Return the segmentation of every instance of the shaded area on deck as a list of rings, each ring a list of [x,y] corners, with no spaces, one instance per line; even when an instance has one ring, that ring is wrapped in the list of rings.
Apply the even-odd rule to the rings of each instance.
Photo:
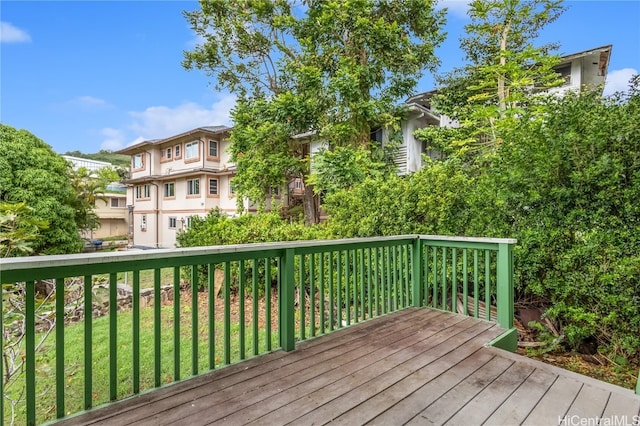
[[[276,351],[100,409],[64,420],[58,424],[148,424],[157,425],[180,424],[323,424],[331,421],[342,424],[497,424],[558,424],[571,416],[625,419],[629,425],[640,415],[640,398],[631,391],[484,345],[504,331],[494,323],[430,309],[410,308],[328,334],[299,344],[294,352]]]

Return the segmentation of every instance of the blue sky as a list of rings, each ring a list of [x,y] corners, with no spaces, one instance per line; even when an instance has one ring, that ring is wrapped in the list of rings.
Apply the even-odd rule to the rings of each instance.
[[[199,126],[223,124],[230,125],[229,110],[234,106],[234,97],[227,93],[215,92],[211,78],[198,71],[187,72],[181,66],[183,51],[193,48],[197,40],[180,12],[199,8],[196,1],[9,1],[0,2],[0,122],[30,131],[61,153],[74,150],[90,153],[103,149],[118,149],[141,140],[170,136]],[[561,42],[560,54],[569,54],[613,43],[606,92],[624,90],[629,77],[640,70],[640,0],[624,1],[564,1],[568,9],[559,19],[544,30],[540,40]],[[457,45],[466,21],[466,1],[441,1],[448,9],[447,40],[437,51],[442,63],[440,71],[445,71],[461,64],[462,54]],[[416,89],[416,93],[434,88],[432,75],[425,75]]]

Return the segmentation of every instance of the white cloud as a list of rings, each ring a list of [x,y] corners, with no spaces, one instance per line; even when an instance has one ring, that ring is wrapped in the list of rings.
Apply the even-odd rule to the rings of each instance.
[[[613,94],[616,92],[627,92],[628,88],[629,82],[632,76],[638,74],[638,70],[631,68],[625,68],[623,69],[610,71],[606,78],[605,85],[603,93],[604,96],[608,96]]]
[[[124,147],[125,145],[126,138],[123,132],[117,129],[111,128],[102,128],[101,133],[105,138],[101,144],[101,149],[106,150],[111,150],[115,151],[120,149]]]
[[[144,140],[169,137],[198,127],[217,125],[231,125],[230,110],[234,107],[236,100],[235,96],[225,95],[207,109],[193,102],[188,102],[173,108],[165,106],[152,106],[141,112],[129,112],[134,122],[128,127],[136,133],[136,140]]]
[[[11,23],[2,21],[0,24],[0,42],[5,43],[17,43],[30,42],[31,38],[29,34],[25,31],[12,25]]]
[[[461,18],[468,18],[467,12],[469,9],[469,0],[442,0],[435,6],[439,9],[447,8],[449,13]]]

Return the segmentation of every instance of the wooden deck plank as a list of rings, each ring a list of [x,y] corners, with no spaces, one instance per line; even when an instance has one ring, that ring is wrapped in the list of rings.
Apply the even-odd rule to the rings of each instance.
[[[584,385],[576,397],[576,398],[565,416],[569,418],[576,416],[586,418],[598,418],[602,416],[611,393],[605,390],[588,385]]]
[[[385,351],[399,351],[411,344],[422,335],[422,340],[427,339],[441,328],[442,320],[438,320],[441,314],[417,316],[405,324],[397,324],[386,334],[376,333],[368,338],[366,342],[352,341],[337,347],[327,353],[326,359],[306,358],[307,362],[296,366],[295,372],[287,368],[294,364],[280,368],[275,374],[265,376],[266,381],[248,383],[249,391],[239,394],[237,398],[225,400],[221,406],[212,398],[202,398],[198,403],[206,405],[206,409],[195,416],[205,418],[209,421],[220,420],[226,422],[248,422],[250,418],[244,418],[248,412],[255,416],[270,412],[269,407],[275,405],[279,407],[283,404],[281,400],[289,395],[298,395],[302,392],[310,392],[317,383],[330,383],[359,368],[363,368],[385,355]],[[160,418],[162,425],[174,420],[170,413]],[[191,424],[197,424],[200,420],[182,417],[183,420],[189,420]],[[452,319],[452,323],[460,322],[460,318]],[[217,397],[223,390],[211,396]]]
[[[455,415],[446,422],[453,425],[464,424],[471,419],[480,423],[485,422],[505,400],[511,396],[529,377],[535,369],[534,367],[520,365],[515,362],[492,383],[483,390],[474,398],[468,403],[459,409]]]
[[[137,420],[146,421],[163,409],[158,408],[163,406],[167,409],[186,404],[205,395],[242,383],[246,380],[265,375],[269,376],[286,365],[309,358],[314,358],[341,346],[346,342],[354,342],[371,339],[371,333],[395,332],[394,324],[411,321],[423,314],[420,309],[407,309],[384,316],[385,322],[381,324],[375,320],[364,322],[355,327],[344,328],[333,332],[328,342],[321,337],[303,342],[295,352],[288,353],[279,350],[213,371],[130,399],[114,405],[85,414],[78,418],[69,418],[61,423],[65,425],[76,425],[92,423],[99,424],[110,424],[114,420],[131,424]],[[149,414],[144,408],[153,404],[154,410]],[[215,386],[210,385],[215,381]]]
[[[523,425],[530,426],[535,426],[543,424],[559,424],[566,414],[584,384],[576,380],[562,376],[559,376],[554,383],[523,422]]]
[[[383,401],[389,392],[379,394],[370,401],[364,403],[356,409],[349,412],[336,420],[342,424],[356,424],[368,422],[375,425],[402,424],[408,422],[426,407],[436,401],[439,397],[490,361],[496,357],[492,355],[478,350],[444,371],[432,380],[426,383],[414,382],[410,379],[398,383],[397,394],[391,397],[388,401]],[[372,408],[377,403],[382,404],[378,409]],[[408,394],[402,397],[402,391]]]
[[[607,423],[612,425],[616,424],[620,424],[620,422],[614,422],[614,418],[625,418],[625,423],[632,424],[635,416],[637,420],[636,423],[640,426],[640,398],[636,399],[624,396],[614,393],[613,392],[607,402],[607,405],[602,415],[602,419],[609,419],[611,420]],[[600,424],[606,424],[604,421]]]
[[[100,409],[64,420],[58,424],[152,425],[177,424],[199,425],[212,424],[324,424],[331,421],[350,425],[365,424],[441,423],[456,424],[558,424],[566,415],[593,416],[611,420],[609,424],[638,421],[640,413],[640,398],[631,391],[514,354],[484,346],[502,331],[495,324],[431,309],[410,308],[300,343],[295,351],[288,353],[277,351],[236,364]]]
[[[295,419],[295,424],[322,424],[336,418],[362,403],[373,398],[379,393],[392,386],[396,383],[415,374],[414,380],[422,383],[431,379],[477,350],[490,335],[495,335],[498,331],[482,333],[495,327],[488,323],[476,322],[473,326],[444,340],[434,347],[429,348],[422,353],[412,354],[412,358],[405,361],[393,369],[385,371],[374,379],[367,377],[368,380],[357,386],[347,389],[340,389],[326,388],[318,392],[306,396],[304,402],[291,407],[282,414],[282,418],[287,417]],[[301,417],[297,417],[301,411],[295,409],[300,405],[304,405],[305,411],[314,409]],[[374,408],[379,410],[385,398],[375,399]],[[359,408],[358,411],[368,411]]]
[[[521,424],[535,406],[557,379],[557,375],[551,373],[540,369],[535,369],[517,389],[507,398],[503,402],[484,422],[488,425],[502,425]]]
[[[255,419],[259,423],[266,424],[283,419],[294,419],[307,411],[314,409],[322,400],[328,397],[326,393],[328,388],[333,393],[340,394],[354,388],[358,383],[370,380],[385,371],[392,370],[400,363],[413,359],[412,352],[420,349],[424,351],[436,345],[450,335],[465,329],[472,325],[462,317],[462,321],[447,322],[445,326],[428,327],[404,340],[404,344],[396,344],[389,348],[381,348],[372,355],[353,365],[347,365],[337,371],[328,370],[324,375],[315,380],[308,383],[303,383],[292,392],[272,399],[267,407],[248,408],[238,413],[241,417],[235,415],[225,420],[230,421],[241,420],[245,423]],[[256,416],[255,408],[261,414]],[[304,395],[304,399],[298,400]]]
[[[431,404],[427,406],[410,421],[406,424],[421,424],[425,422],[432,424],[443,424],[456,414],[458,410],[470,401],[495,380],[513,364],[504,358],[494,357],[493,359],[479,368],[473,373],[446,392]],[[478,420],[474,415],[460,424],[465,424],[472,418],[474,422]]]

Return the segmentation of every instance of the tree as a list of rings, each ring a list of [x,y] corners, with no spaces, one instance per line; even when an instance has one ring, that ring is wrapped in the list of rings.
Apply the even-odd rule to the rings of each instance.
[[[555,43],[534,47],[534,42],[543,28],[557,19],[565,9],[562,5],[562,0],[475,0],[470,3],[469,15],[472,23],[465,25],[466,35],[461,38],[461,46],[468,64],[436,78],[441,89],[434,99],[435,107],[442,113],[457,120],[461,125],[460,129],[439,131],[432,129],[420,130],[419,137],[462,153],[472,149],[493,149],[499,144],[501,127],[511,127],[511,119],[516,119],[524,107],[531,107],[536,94],[558,85],[563,81],[553,68],[559,61],[559,57],[551,53],[558,47]]]
[[[75,220],[76,214],[75,204],[76,194],[69,180],[69,164],[52,150],[50,146],[27,131],[0,124],[0,201],[8,203],[26,203],[32,210],[24,215],[25,219],[49,223],[49,228],[41,231],[32,242],[33,254],[55,254],[79,252],[83,246]]]
[[[105,193],[107,185],[115,181],[119,180],[119,173],[114,169],[109,167],[105,167],[93,172],[81,166],[77,171],[70,170],[70,181],[76,193],[76,197],[73,201],[76,213],[75,218],[76,223],[80,231],[84,232],[96,230],[100,225],[99,218],[94,212],[97,200],[106,201]]]
[[[429,0],[362,0],[347,2],[324,0],[308,0],[298,4],[287,1],[212,0],[201,2],[201,10],[185,13],[194,30],[205,41],[192,51],[185,53],[184,68],[204,70],[216,78],[216,88],[228,90],[238,96],[238,103],[233,113],[235,124],[232,134],[233,152],[238,171],[235,181],[239,193],[255,200],[264,197],[265,188],[282,185],[295,177],[307,180],[309,172],[308,147],[293,135],[310,134],[325,141],[331,146],[351,146],[366,149],[370,146],[370,126],[393,126],[400,118],[393,113],[396,102],[411,94],[423,70],[433,70],[438,63],[434,50],[442,41],[443,12],[434,11],[434,2]],[[305,211],[308,222],[316,222],[312,185],[305,183]]]

